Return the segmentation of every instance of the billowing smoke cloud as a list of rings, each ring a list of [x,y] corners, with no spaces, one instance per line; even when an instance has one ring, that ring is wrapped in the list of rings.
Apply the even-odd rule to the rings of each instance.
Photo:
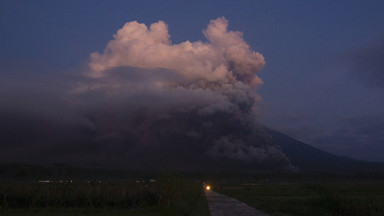
[[[187,41],[179,44],[172,44],[170,38],[166,24],[162,20],[152,24],[148,27],[135,21],[126,23],[114,36],[114,40],[110,41],[102,54],[96,52],[91,54],[90,69],[86,75],[95,78],[92,84],[87,83],[78,90],[101,89],[109,91],[113,88],[124,94],[130,94],[129,100],[137,102],[146,102],[146,98],[150,98],[152,107],[155,101],[164,101],[163,105],[170,105],[175,106],[174,102],[186,108],[187,103],[192,108],[200,107],[200,113],[211,113],[219,110],[249,112],[253,110],[255,102],[259,100],[259,96],[255,93],[255,89],[261,85],[262,81],[257,75],[265,64],[263,56],[251,50],[249,46],[243,39],[242,32],[228,31],[228,21],[222,17],[211,21],[207,28],[203,32],[208,42],[191,42]],[[131,98],[140,95],[140,99],[131,100]],[[122,81],[121,76],[127,78]]]
[[[76,79],[71,78],[62,84],[67,91],[61,91],[56,97],[66,99],[54,100],[52,95],[46,100],[53,100],[52,113],[66,114],[66,126],[46,118],[43,123],[49,126],[50,131],[43,126],[39,126],[39,136],[31,136],[30,140],[44,150],[47,162],[52,157],[64,163],[69,160],[74,163],[99,165],[137,169],[168,167],[184,169],[188,167],[206,167],[207,163],[213,166],[221,160],[231,160],[246,164],[270,161],[290,168],[290,162],[278,146],[270,144],[268,134],[255,122],[256,112],[256,103],[260,98],[255,91],[263,82],[257,75],[265,64],[263,56],[251,50],[248,44],[244,41],[242,33],[228,30],[228,21],[222,17],[211,21],[203,33],[208,41],[184,42],[172,45],[166,24],[162,20],[152,24],[148,27],[135,21],[126,23],[107,45],[103,53],[92,53],[90,57],[89,70]],[[36,116],[46,116],[43,111],[30,120],[32,125],[43,125],[34,120]],[[21,141],[8,136],[8,143]],[[5,122],[13,122],[13,119],[6,118]],[[45,85],[42,78],[38,85]],[[51,135],[44,136],[44,130]],[[14,130],[6,128],[9,133]],[[44,106],[45,101],[38,106]],[[25,129],[37,128],[32,126]]]
[[[265,160],[269,160],[274,157],[280,160],[283,159],[288,159],[282,152],[278,146],[270,145],[261,145],[257,146],[253,145],[250,145],[242,140],[236,140],[238,139],[232,140],[228,136],[224,136],[217,140],[214,144],[211,149],[211,156],[216,157],[225,157],[237,160],[245,160],[261,162]]]
[[[91,53],[91,61],[89,65],[92,69],[91,76],[99,77],[105,75],[106,70],[117,67],[124,66],[149,69],[160,68],[166,69],[182,76],[192,84],[199,87],[206,87],[203,85],[216,84],[234,84],[238,82],[254,87],[258,86],[263,83],[260,78],[255,74],[263,68],[265,62],[263,56],[260,54],[251,50],[248,44],[243,39],[242,32],[227,31],[228,21],[222,17],[211,21],[206,30],[203,31],[208,41],[207,43],[201,42],[191,42],[187,41],[179,44],[171,44],[167,26],[163,21],[159,21],[150,25],[149,30],[145,24],[141,24],[135,21],[126,23],[114,36],[114,40],[109,42],[103,54],[95,53]]]
[[[254,91],[263,83],[257,75],[265,64],[263,56],[251,50],[248,44],[243,39],[242,32],[228,31],[228,21],[222,17],[212,21],[203,32],[208,42],[183,42],[179,44],[171,44],[166,24],[162,20],[149,26],[135,22],[128,22],[114,35],[114,39],[109,42],[104,53],[91,53],[90,70],[87,75],[94,78],[95,83],[89,84],[81,94],[90,94],[89,89],[101,89],[105,92],[118,91],[119,100],[124,101],[127,112],[117,118],[106,117],[101,123],[95,122],[97,128],[106,128],[102,125],[109,125],[116,124],[116,119],[120,119],[121,128],[125,128],[120,135],[116,135],[116,129],[107,129],[116,136],[137,131],[152,139],[140,141],[142,145],[153,149],[157,147],[164,148],[175,141],[164,138],[159,141],[154,141],[153,137],[183,137],[184,143],[190,147],[176,144],[167,147],[179,149],[181,148],[190,149],[192,145],[213,159],[224,158],[233,160],[249,162],[278,161],[289,167],[289,160],[284,154],[279,147],[268,144],[268,135],[255,125],[255,104],[260,98]],[[115,123],[106,123],[107,119],[114,119]],[[137,120],[139,116],[143,116],[144,121]],[[148,132],[158,130],[162,128],[160,133]],[[106,101],[111,99],[110,93]]]

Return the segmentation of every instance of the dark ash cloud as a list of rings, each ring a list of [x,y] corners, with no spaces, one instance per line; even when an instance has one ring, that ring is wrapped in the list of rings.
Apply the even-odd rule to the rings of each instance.
[[[351,59],[352,63],[352,71],[355,76],[366,83],[367,85],[372,86],[383,88],[384,86],[384,39],[374,45],[357,50]]]

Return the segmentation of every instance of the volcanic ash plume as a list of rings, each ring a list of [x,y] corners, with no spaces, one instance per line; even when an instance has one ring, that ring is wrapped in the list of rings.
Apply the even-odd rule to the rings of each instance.
[[[171,43],[167,25],[161,20],[148,26],[134,21],[127,23],[114,35],[114,39],[108,43],[103,53],[93,52],[90,57],[88,80],[72,92],[93,101],[90,110],[94,109],[92,119],[99,133],[103,134],[101,140],[116,137],[129,137],[130,143],[141,143],[130,148],[145,152],[149,145],[151,149],[185,149],[193,146],[211,158],[223,158],[248,161],[262,161],[277,157],[289,165],[288,160],[278,147],[267,146],[265,139],[260,137],[266,135],[259,132],[255,123],[255,104],[260,98],[254,91],[264,82],[257,75],[266,63],[260,53],[252,51],[244,40],[242,32],[228,31],[228,22],[223,16],[211,21],[203,33],[208,41],[186,42],[176,44]],[[177,139],[184,139],[183,143],[172,145]],[[134,158],[132,154],[128,153],[127,157]]]
[[[96,52],[91,54],[90,66],[91,70],[87,73],[90,77],[99,78],[102,82],[86,88],[86,89],[118,87],[123,91],[142,95],[159,96],[176,103],[180,102],[182,106],[194,104],[198,105],[202,112],[213,112],[221,109],[234,111],[239,110],[243,112],[249,112],[255,101],[259,100],[259,96],[255,93],[255,89],[262,84],[262,80],[257,76],[265,64],[263,56],[251,50],[248,44],[243,40],[242,32],[227,31],[228,21],[222,17],[211,21],[207,28],[203,32],[208,41],[204,42],[199,41],[195,42],[186,41],[179,44],[172,44],[168,32],[167,26],[162,20],[152,24],[148,27],[135,21],[126,23],[114,36],[114,40],[110,41],[102,54]],[[119,75],[128,78],[123,82],[116,76],[117,70]],[[114,81],[111,81],[111,77],[115,77]],[[189,102],[184,101],[189,97]],[[176,99],[178,96],[182,100]]]
[[[237,81],[255,88],[263,83],[256,74],[262,69],[265,63],[263,56],[260,54],[251,50],[248,45],[243,39],[241,32],[227,31],[228,21],[223,17],[211,21],[206,30],[203,31],[208,41],[207,43],[201,42],[192,42],[186,41],[179,44],[171,44],[167,26],[163,21],[159,21],[150,25],[149,30],[145,24],[141,24],[135,21],[126,23],[114,36],[114,40],[109,42],[103,54],[95,53],[91,53],[91,61],[89,65],[92,69],[91,76],[98,77],[105,75],[108,69],[123,66],[151,69],[157,68],[161,68],[169,70],[193,82],[200,80],[208,84],[235,84]]]

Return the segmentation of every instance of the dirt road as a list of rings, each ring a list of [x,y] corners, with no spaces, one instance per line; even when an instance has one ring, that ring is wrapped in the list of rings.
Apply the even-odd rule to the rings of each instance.
[[[258,210],[243,203],[233,198],[217,193],[213,191],[206,191],[205,194],[207,198],[210,214],[212,216],[268,216],[267,214],[263,213]]]

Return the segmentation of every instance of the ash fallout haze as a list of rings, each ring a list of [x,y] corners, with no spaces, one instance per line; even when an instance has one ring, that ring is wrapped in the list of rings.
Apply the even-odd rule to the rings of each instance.
[[[262,1],[88,1],[11,1],[1,0],[0,5],[0,164],[17,162],[47,165],[61,163],[91,167],[142,169],[178,169],[183,170],[222,169],[269,169],[300,170],[306,162],[303,158],[319,158],[330,161],[341,161],[354,159],[375,162],[384,162],[384,27],[384,3],[377,1],[296,1],[284,2]]]

